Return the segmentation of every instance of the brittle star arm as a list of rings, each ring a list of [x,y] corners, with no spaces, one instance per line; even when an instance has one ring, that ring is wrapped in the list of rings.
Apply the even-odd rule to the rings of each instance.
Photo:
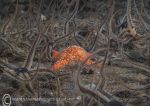
[[[131,29],[132,29],[131,14],[131,0],[127,0],[127,16],[128,28]]]
[[[111,94],[104,92],[100,92],[97,90],[94,91],[90,89],[87,89],[86,86],[85,88],[81,82],[81,80],[79,80],[80,74],[79,73],[81,69],[81,65],[82,67],[81,63],[80,65],[75,73],[74,77],[75,79],[75,83],[78,90],[79,88],[79,91],[86,95],[88,95],[92,97],[96,100],[101,102],[102,103],[106,105],[110,105],[109,106],[113,103],[115,102],[118,106],[124,106],[118,99],[112,96],[111,95]]]

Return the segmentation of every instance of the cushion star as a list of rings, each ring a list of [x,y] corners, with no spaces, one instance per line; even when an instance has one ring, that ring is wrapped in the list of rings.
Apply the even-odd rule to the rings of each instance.
[[[59,52],[60,51],[52,50],[52,57],[53,57],[55,62],[52,66],[50,70],[56,71],[61,69],[62,68],[66,65],[71,64],[73,62],[82,62],[91,55],[92,55],[92,54],[88,52],[84,49],[78,46],[74,45],[72,46],[70,46]],[[88,59],[85,64],[87,65],[91,65],[95,63],[95,62],[89,59]],[[96,66],[100,67],[102,65],[98,64]]]

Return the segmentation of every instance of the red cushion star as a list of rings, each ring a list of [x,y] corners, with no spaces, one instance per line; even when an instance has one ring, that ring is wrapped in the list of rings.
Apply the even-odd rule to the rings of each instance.
[[[52,70],[56,71],[62,68],[66,65],[71,64],[73,62],[82,62],[88,57],[92,54],[90,53],[89,53],[82,48],[78,46],[72,45],[74,46],[71,46],[59,52],[55,50],[52,51],[52,57],[54,58],[55,62],[52,66],[51,69]],[[87,60],[85,64],[87,65],[91,65],[95,63],[95,62],[89,59],[90,60]],[[101,65],[99,64],[96,66],[100,67]]]

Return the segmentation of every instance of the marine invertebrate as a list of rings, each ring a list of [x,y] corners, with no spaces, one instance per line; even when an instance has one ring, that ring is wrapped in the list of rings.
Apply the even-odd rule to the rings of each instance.
[[[91,55],[93,54],[88,52],[87,51],[80,47],[75,45],[74,45],[72,46],[71,46],[59,52],[55,50],[52,51],[52,57],[54,58],[55,62],[51,68],[51,70],[58,70],[62,68],[66,65],[71,64],[75,62],[82,62]],[[87,65],[91,65],[95,63],[95,62],[90,59],[89,59],[84,63]],[[100,64],[96,64],[96,66],[98,69],[101,65]]]

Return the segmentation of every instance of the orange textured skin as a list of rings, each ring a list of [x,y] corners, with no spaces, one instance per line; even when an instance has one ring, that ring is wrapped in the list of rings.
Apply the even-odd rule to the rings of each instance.
[[[52,65],[51,70],[56,71],[64,67],[65,65],[70,64],[73,62],[82,62],[88,57],[92,54],[87,52],[84,50],[84,49],[78,46],[72,45],[74,46],[71,46],[65,49],[60,52],[59,52],[55,50],[52,51],[52,56],[56,62]],[[94,64],[95,62],[91,60],[87,60],[85,64],[88,65]],[[99,64],[98,67],[100,66]]]

